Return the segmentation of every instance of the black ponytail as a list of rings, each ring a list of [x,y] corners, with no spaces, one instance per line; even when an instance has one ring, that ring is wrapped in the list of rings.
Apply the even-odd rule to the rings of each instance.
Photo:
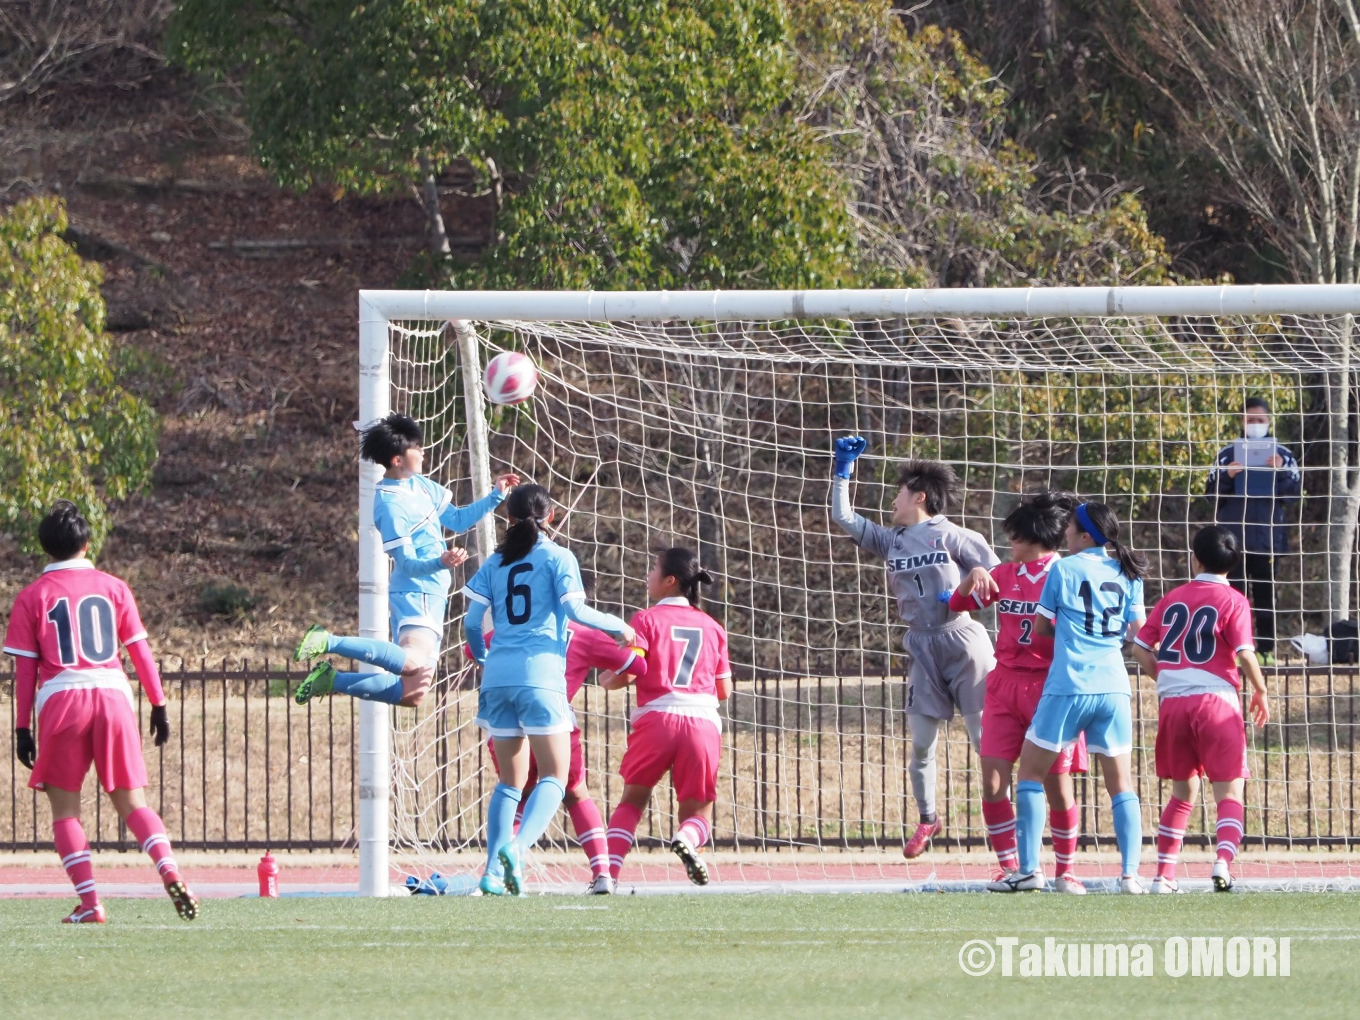
[[[1111,546],[1125,576],[1132,580],[1138,580],[1146,577],[1149,569],[1147,558],[1119,541],[1119,521],[1113,509],[1107,505],[1089,502],[1081,505],[1093,526],[1103,534],[1107,545]],[[1080,513],[1075,518],[1078,528],[1089,533],[1082,523]]]
[[[507,516],[513,520],[496,552],[500,553],[502,565],[511,564],[527,555],[535,546],[546,525],[552,506],[550,495],[546,489],[537,484],[525,483],[513,489],[505,502]]]
[[[663,577],[671,576],[675,578],[683,594],[692,607],[699,608],[701,599],[698,585],[715,583],[711,574],[700,566],[696,555],[689,549],[682,547],[674,547],[661,551],[658,555],[657,560]]]

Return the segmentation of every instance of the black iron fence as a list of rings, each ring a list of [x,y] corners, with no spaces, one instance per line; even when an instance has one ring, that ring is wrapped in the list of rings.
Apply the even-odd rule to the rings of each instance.
[[[170,700],[171,740],[159,749],[144,740],[149,772],[148,800],[162,815],[176,846],[206,850],[323,850],[354,846],[357,817],[357,704],[341,696],[295,706],[290,695],[302,676],[297,666],[265,664],[171,669],[162,674]],[[810,678],[767,675],[738,682],[727,716],[715,835],[719,844],[754,850],[807,846],[850,849],[892,844],[916,820],[908,791],[903,682],[898,678]],[[1250,730],[1247,842],[1282,847],[1355,847],[1358,839],[1356,745],[1360,730],[1360,671],[1353,667],[1267,669],[1273,717],[1265,731]],[[477,845],[489,764],[474,726],[475,698],[467,671],[446,677],[420,710],[397,709],[393,751],[397,755],[394,839],[436,847]],[[37,850],[51,847],[47,799],[27,788],[28,773],[13,755],[13,676],[0,675],[0,833],[0,850]],[[941,745],[940,803],[947,830],[937,845],[966,849],[985,847],[975,758],[956,719]],[[626,739],[627,696],[586,688],[578,705],[592,787],[607,812],[621,791],[616,767]],[[1168,788],[1155,777],[1156,696],[1150,680],[1136,676],[1134,764],[1149,842]],[[135,848],[90,775],[84,789],[86,830],[97,849]],[[1077,781],[1085,845],[1110,836],[1107,799],[1095,775]],[[1189,843],[1212,838],[1211,810],[1192,820]],[[150,712],[139,690],[136,707],[144,729]],[[669,833],[665,818],[645,828]],[[654,804],[665,815],[668,797]]]

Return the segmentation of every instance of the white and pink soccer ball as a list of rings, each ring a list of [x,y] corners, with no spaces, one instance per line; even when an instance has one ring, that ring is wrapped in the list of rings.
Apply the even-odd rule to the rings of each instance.
[[[483,387],[488,400],[497,405],[514,405],[524,402],[532,396],[537,384],[537,370],[531,359],[518,352],[504,352],[491,359],[484,372]]]

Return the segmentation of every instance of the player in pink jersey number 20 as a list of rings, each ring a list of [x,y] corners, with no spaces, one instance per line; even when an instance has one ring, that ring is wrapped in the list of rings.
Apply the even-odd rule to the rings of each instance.
[[[647,673],[636,681],[636,705],[631,714],[632,732],[619,770],[626,786],[609,822],[608,837],[611,877],[616,881],[654,787],[670,770],[681,824],[670,845],[696,886],[709,882],[708,868],[698,853],[709,842],[721,745],[719,703],[731,694],[731,674],[726,633],[719,623],[699,608],[699,586],[713,581],[689,549],[673,548],[660,552],[648,575],[648,595],[656,603],[632,618],[637,646],[646,652]],[[636,678],[605,672],[600,674],[599,685],[608,690],[621,689]]]
[[[66,923],[103,923],[106,917],[96,890],[89,847],[80,820],[82,784],[92,763],[118,814],[153,861],[178,914],[187,921],[197,917],[197,903],[180,876],[162,820],[145,802],[147,778],[131,688],[118,656],[119,644],[125,646],[152,707],[150,723],[158,747],[170,737],[164,695],[132,592],[122,580],[98,570],[86,557],[91,529],[74,504],[63,500],[39,523],[38,538],[52,560],[39,579],[23,589],[16,598],[5,637],[4,651],[16,658],[16,749],[20,762],[33,771],[28,786],[46,792],[52,808],[54,845],[81,901]],[[36,705],[39,739],[36,746],[28,724]]]

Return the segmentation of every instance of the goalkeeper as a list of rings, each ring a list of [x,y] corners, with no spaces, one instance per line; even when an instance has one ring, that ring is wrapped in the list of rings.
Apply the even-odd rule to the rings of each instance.
[[[520,479],[513,472],[500,475],[488,495],[467,507],[453,507],[451,491],[421,474],[423,466],[422,429],[413,418],[394,412],[361,430],[360,457],[386,469],[375,492],[373,518],[394,565],[389,581],[390,630],[397,642],[349,636],[335,636],[316,624],[308,629],[294,653],[294,661],[306,661],[328,653],[343,655],[379,668],[365,672],[338,672],[326,661],[313,668],[294,695],[300,705],[319,695],[335,693],[412,708],[420,704],[433,681],[443,630],[452,569],[468,559],[465,549],[446,548],[443,529],[461,534],[497,508]]]
[[[921,821],[902,849],[908,859],[918,857],[942,827],[936,811],[936,748],[939,729],[958,709],[974,749],[979,749],[986,676],[995,665],[992,642],[983,627],[967,614],[950,611],[947,600],[966,572],[972,591],[984,595],[998,590],[990,570],[1000,562],[983,535],[957,526],[943,516],[950,502],[961,495],[958,479],[945,463],[927,460],[908,460],[900,469],[890,528],[871,523],[852,510],[848,483],[856,460],[865,450],[867,441],[856,435],[835,440],[831,517],[859,546],[885,560],[900,617],[909,627],[902,643],[909,657],[907,719],[911,740],[909,774]]]

